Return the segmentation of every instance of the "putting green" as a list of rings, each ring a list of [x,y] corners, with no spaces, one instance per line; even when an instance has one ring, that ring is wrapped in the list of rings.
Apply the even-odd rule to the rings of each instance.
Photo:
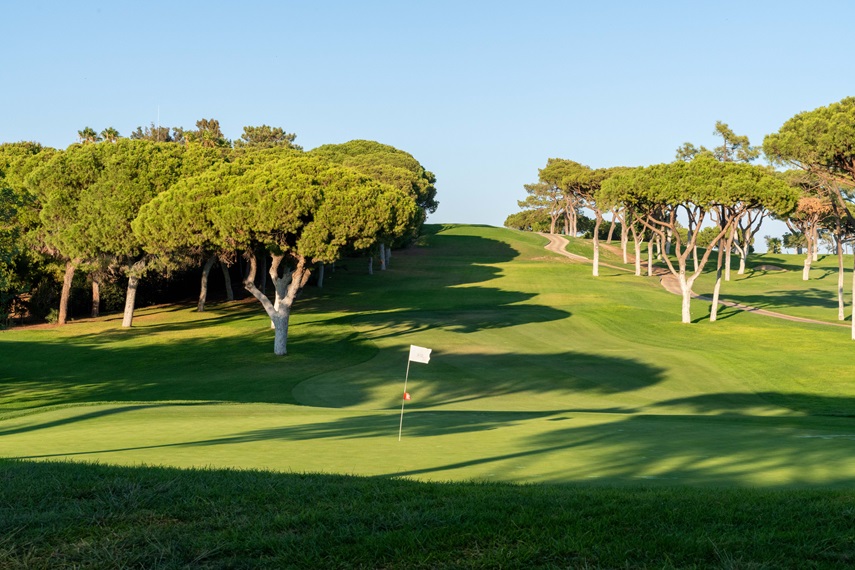
[[[717,323],[680,324],[679,299],[663,291],[656,282],[607,269],[595,280],[587,266],[568,263],[543,251],[543,237],[493,228],[457,226],[435,228],[422,247],[395,253],[390,271],[363,276],[355,260],[330,276],[323,291],[309,291],[294,312],[288,358],[273,358],[271,334],[261,310],[252,303],[221,305],[202,315],[187,309],[142,311],[134,331],[121,331],[115,319],[42,330],[22,330],[0,333],[0,456],[95,461],[108,463],[261,468],[289,471],[411,477],[428,480],[484,479],[523,482],[574,482],[765,486],[850,486],[855,480],[855,391],[847,330],[776,320],[726,309]],[[408,345],[433,348],[430,364],[411,364],[402,442],[396,440]],[[693,309],[699,318],[709,306],[696,302]]]

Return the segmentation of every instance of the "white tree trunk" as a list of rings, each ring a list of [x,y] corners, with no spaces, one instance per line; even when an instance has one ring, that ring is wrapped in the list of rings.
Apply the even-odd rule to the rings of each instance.
[[[628,254],[627,250],[628,246],[628,228],[626,227],[626,223],[623,223],[621,227],[621,246],[623,258],[623,263],[628,265]]]
[[[803,281],[808,281],[810,276],[809,273],[810,273],[812,258],[812,243],[808,242],[807,250],[805,258],[802,277]]]
[[[838,308],[838,320],[842,321],[845,320],[844,288],[845,284],[844,273],[844,267],[843,250],[841,240],[838,238],[837,243],[838,271],[838,282],[837,286]]]
[[[386,257],[385,244],[381,242],[379,247],[380,249],[379,253],[380,265],[380,270],[385,272],[386,268]]]
[[[126,300],[123,317],[122,328],[128,328],[132,327],[135,307],[135,299],[140,278],[144,272],[146,263],[142,259],[133,265],[128,271],[128,286],[126,294]]]
[[[290,311],[286,310],[284,315],[280,316],[276,316],[271,319],[274,326],[274,354],[278,356],[282,356],[287,354],[287,342]]]
[[[635,276],[642,276],[641,265],[641,243],[640,239],[636,236],[634,236],[635,262]]]
[[[687,279],[684,269],[681,269],[679,279],[682,297],[682,323],[691,323],[691,285],[693,280]]]
[[[126,301],[124,309],[122,325],[123,328],[128,328],[132,327],[135,305],[135,300],[139,279],[137,276],[130,276],[129,278],[126,296]]]
[[[296,268],[292,270],[285,268],[283,276],[279,277],[279,267],[284,259],[284,255],[272,255],[272,260],[269,271],[275,290],[275,298],[273,302],[261,291],[254,284],[257,265],[254,256],[249,257],[250,268],[244,283],[245,288],[261,303],[271,320],[271,325],[274,330],[274,354],[279,356],[287,354],[287,346],[288,324],[291,308],[298,292],[305,285],[310,275],[310,270],[306,268],[306,259],[301,257],[297,258]]]
[[[368,272],[369,276],[374,274],[373,268],[373,264],[374,260],[373,255],[370,255],[368,261]]]
[[[721,248],[720,246],[717,258],[717,262],[716,279],[714,289],[712,304],[710,315],[710,322],[715,322],[717,319],[717,311],[719,302],[719,298],[722,279],[722,255]]]
[[[318,288],[323,288],[323,284],[325,273],[325,264],[321,261],[318,266],[318,279],[317,284]]]
[[[852,283],[852,306],[853,310],[850,318],[851,322],[851,336],[852,340],[855,340],[855,259],[853,260]]]
[[[390,246],[386,248],[386,263],[387,269],[390,265],[391,258],[392,256],[392,251],[391,244]]]
[[[593,234],[593,276],[599,276],[599,230],[602,220],[602,216],[597,209],[594,231]]]
[[[648,241],[648,245],[647,272],[647,276],[649,277],[653,275],[653,252],[654,240],[652,239]]]
[[[197,306],[197,312],[204,312],[208,289],[208,280],[210,271],[216,260],[216,256],[211,256],[206,262],[203,268],[201,279],[200,290]]]
[[[73,280],[73,278],[78,262],[77,260],[68,260],[66,264],[62,287],[59,307],[57,324],[62,325],[66,324],[67,320],[68,309],[71,287]]]

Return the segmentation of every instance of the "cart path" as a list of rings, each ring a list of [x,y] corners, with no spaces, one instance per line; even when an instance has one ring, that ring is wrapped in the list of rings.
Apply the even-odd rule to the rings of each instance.
[[[751,306],[736,302],[720,299],[718,304],[748,312],[789,321],[849,328],[850,324],[829,322],[793,316]],[[567,252],[566,247],[569,242],[563,235],[540,233],[543,237],[547,238],[550,242],[544,247],[549,251],[563,256],[577,263],[592,263],[592,260],[580,255]],[[682,295],[678,278],[666,269],[659,267],[654,267],[654,276],[658,277],[663,288],[673,294]],[[625,272],[634,273],[633,269],[608,264],[600,263],[601,266]],[[703,301],[712,302],[712,298],[692,293],[692,297]]]

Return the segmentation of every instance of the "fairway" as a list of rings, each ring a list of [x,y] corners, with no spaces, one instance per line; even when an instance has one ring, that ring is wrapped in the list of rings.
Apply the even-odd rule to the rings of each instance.
[[[432,226],[417,247],[394,253],[389,271],[364,274],[364,260],[350,260],[328,275],[323,289],[309,288],[294,307],[287,357],[274,357],[269,321],[255,300],[215,305],[201,314],[188,307],[153,307],[141,311],[132,330],[122,330],[117,317],[53,327],[0,332],[0,456],[8,458],[64,459],[126,465],[259,468],[281,471],[406,477],[421,480],[481,480],[519,482],[770,487],[848,487],[855,481],[855,386],[848,329],[788,322],[724,308],[716,324],[702,319],[710,305],[693,301],[693,325],[679,323],[680,299],[664,291],[655,279],[643,279],[606,267],[593,279],[588,265],[574,264],[544,250],[545,238],[535,235],[477,226]],[[409,344],[433,348],[430,364],[411,364],[402,442],[396,439]],[[752,295],[760,296],[764,274],[751,277]]]

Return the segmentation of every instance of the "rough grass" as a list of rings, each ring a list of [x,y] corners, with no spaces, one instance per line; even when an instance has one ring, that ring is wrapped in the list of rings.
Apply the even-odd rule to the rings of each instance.
[[[8,569],[99,568],[715,568],[846,568],[855,563],[855,499],[850,492],[804,491],[664,489],[572,486],[517,486],[479,483],[429,484],[400,480],[260,472],[111,467],[73,464],[0,462],[0,567]]]

